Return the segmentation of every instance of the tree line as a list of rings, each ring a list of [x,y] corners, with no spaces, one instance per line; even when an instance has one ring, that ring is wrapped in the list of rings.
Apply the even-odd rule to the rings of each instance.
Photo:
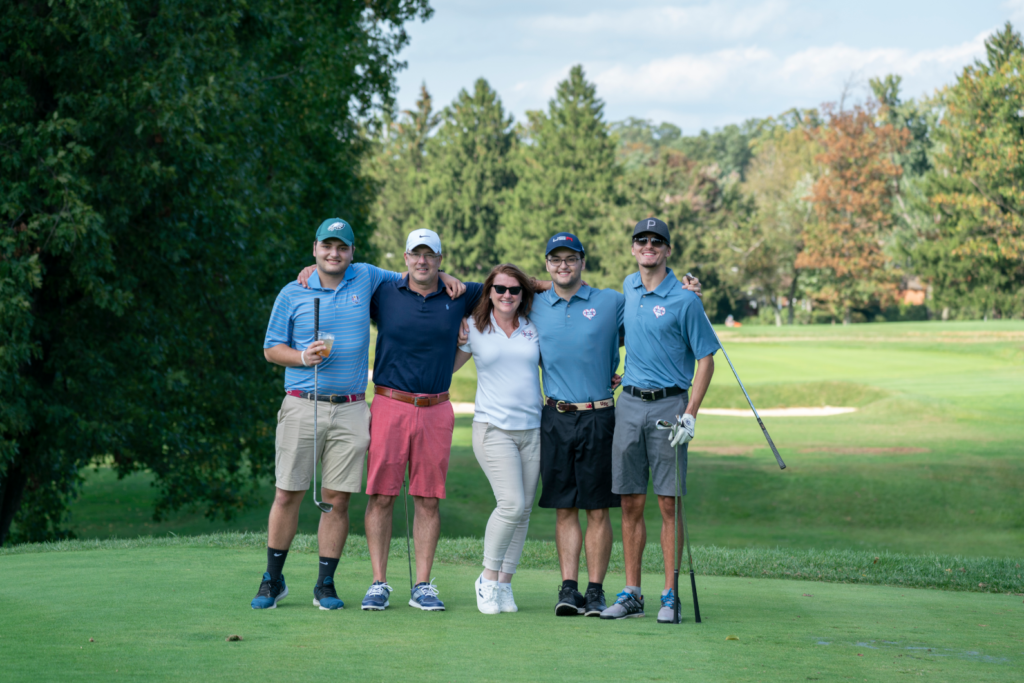
[[[654,214],[669,223],[675,240],[670,266],[701,277],[709,316],[720,322],[730,315],[776,324],[897,319],[1024,317],[1024,244],[1021,154],[1024,150],[1024,53],[1020,36],[1009,23],[986,41],[986,58],[965,67],[952,83],[925,99],[903,99],[898,74],[870,80],[871,95],[860,102],[838,102],[685,137],[676,125],[634,119],[606,122],[602,102],[580,66],[574,67],[543,111],[530,111],[518,125],[504,109],[499,94],[482,78],[438,112],[424,84],[413,109],[378,118],[368,136],[375,148],[363,170],[378,192],[370,210],[379,265],[401,270],[404,237],[411,228],[428,227],[440,233],[446,249],[446,268],[462,278],[479,279],[494,263],[512,261],[541,276],[545,238],[562,229],[578,234],[588,249],[588,283],[616,287],[633,266],[628,251],[629,232],[636,221]]]

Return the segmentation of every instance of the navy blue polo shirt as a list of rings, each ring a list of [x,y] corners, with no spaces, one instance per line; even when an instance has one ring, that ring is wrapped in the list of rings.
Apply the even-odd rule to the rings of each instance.
[[[623,384],[643,389],[653,389],[673,387],[690,389],[696,360],[712,354],[720,348],[717,338],[705,314],[700,299],[693,292],[683,289],[670,268],[667,275],[653,292],[648,292],[644,286],[639,273],[630,274],[624,281],[625,311],[624,315],[626,359]]]
[[[623,323],[624,297],[618,292],[608,289],[596,289],[584,285],[567,301],[559,296],[553,289],[536,294],[529,318],[539,332],[544,394],[550,398],[575,403],[592,402],[612,398],[611,379],[619,364],[619,338]]]
[[[436,394],[448,391],[451,383],[461,320],[471,314],[481,296],[483,288],[480,283],[465,283],[466,292],[456,300],[451,300],[440,280],[436,291],[425,297],[409,289],[407,277],[396,281],[384,283],[376,289],[371,300],[370,315],[377,323],[378,332],[373,373],[373,384],[407,392],[421,394]]]

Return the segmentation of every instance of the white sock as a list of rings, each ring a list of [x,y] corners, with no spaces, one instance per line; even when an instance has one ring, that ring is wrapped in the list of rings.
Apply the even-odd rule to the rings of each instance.
[[[511,582],[499,582],[499,586],[511,587]]]
[[[481,574],[479,578],[479,581],[483,584],[496,584],[499,583],[495,580],[488,580]]]

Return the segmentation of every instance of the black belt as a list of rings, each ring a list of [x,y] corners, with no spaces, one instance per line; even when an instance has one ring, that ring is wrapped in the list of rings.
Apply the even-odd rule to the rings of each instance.
[[[644,401],[653,401],[682,394],[686,394],[686,390],[675,386],[666,388],[647,390],[640,389],[628,385],[623,387],[623,391]]]
[[[317,400],[321,402],[327,402],[336,404],[340,404],[365,400],[365,393],[361,393],[350,395],[322,394],[317,395]],[[313,392],[307,392],[296,390],[286,391],[287,395],[306,400],[313,400]]]

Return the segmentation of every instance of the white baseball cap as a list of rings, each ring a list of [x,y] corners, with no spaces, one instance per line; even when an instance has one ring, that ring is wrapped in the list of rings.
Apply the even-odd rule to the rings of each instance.
[[[435,232],[425,229],[419,229],[409,233],[407,240],[405,251],[410,254],[417,246],[424,245],[429,247],[434,253],[441,254],[442,252],[440,237]]]

